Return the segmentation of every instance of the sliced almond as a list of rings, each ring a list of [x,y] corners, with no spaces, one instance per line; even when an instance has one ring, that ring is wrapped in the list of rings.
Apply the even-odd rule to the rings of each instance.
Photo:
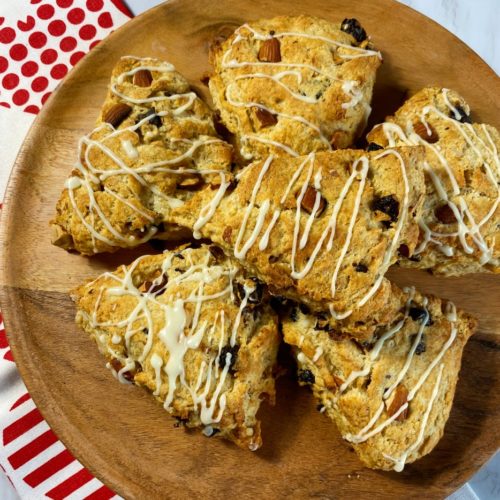
[[[276,38],[271,38],[264,41],[261,46],[258,55],[258,60],[265,62],[280,62],[281,60],[280,41]]]
[[[423,122],[419,121],[414,126],[414,132],[418,135],[424,140],[429,143],[434,143],[438,141],[439,137],[437,133],[433,127],[429,124],[425,125]]]
[[[141,69],[134,74],[133,79],[133,84],[140,87],[147,87],[151,86],[153,79],[152,75],[150,71],[146,69]]]
[[[387,402],[387,411],[390,417],[396,414],[405,403],[407,403],[408,391],[404,385],[398,385],[391,396]],[[400,413],[396,419],[398,421],[404,421],[408,414],[408,408]]]
[[[128,117],[132,110],[132,108],[126,104],[122,103],[117,103],[107,110],[103,117],[103,121],[108,123],[112,125],[113,127],[117,127]]]
[[[312,214],[316,201],[316,196],[318,192],[314,187],[308,186],[301,201],[301,207],[307,212]],[[319,216],[323,212],[326,207],[326,201],[321,195],[320,200],[319,207],[315,215],[315,216]]]
[[[262,128],[263,128],[275,125],[277,123],[277,119],[276,115],[275,115],[266,109],[258,108],[260,107],[255,107],[255,115],[256,117],[259,121]]]

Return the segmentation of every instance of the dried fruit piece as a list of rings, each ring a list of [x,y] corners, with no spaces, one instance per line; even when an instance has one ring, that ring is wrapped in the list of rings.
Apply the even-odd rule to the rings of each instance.
[[[436,217],[441,223],[446,224],[450,224],[456,222],[456,218],[454,213],[450,206],[446,204],[436,208],[435,212],[434,212]]]
[[[461,117],[457,119],[456,115],[455,115],[454,111],[450,111],[450,117],[462,123],[467,123],[472,124],[472,121],[470,117],[461,105],[456,105],[455,108]]]
[[[339,388],[344,384],[344,380],[338,376],[337,375],[333,375],[334,380],[335,382]]]
[[[374,151],[382,149],[384,149],[383,146],[381,146],[373,142],[370,142],[367,147],[367,151],[370,152],[370,151]]]
[[[366,273],[368,271],[368,267],[365,265],[361,263],[357,263],[359,264],[353,264],[355,268],[356,272]]]
[[[122,103],[117,103],[107,110],[108,111],[104,114],[103,121],[108,123],[112,125],[113,127],[117,127],[128,117],[132,110],[132,108],[126,104]]]
[[[299,370],[298,373],[298,381],[301,382],[309,384],[313,384],[315,382],[315,378],[313,373],[309,370]]]
[[[110,361],[110,364],[117,374],[123,367],[122,363],[118,360],[118,359],[114,358]],[[127,371],[122,373],[123,378],[131,382],[133,381],[135,373],[135,369],[134,371]]]
[[[140,87],[147,87],[151,86],[153,79],[151,72],[147,69],[141,69],[134,74],[133,79],[133,84]]]
[[[280,62],[281,60],[280,41],[276,38],[271,38],[265,40],[262,44],[259,51],[258,56],[258,60],[265,62]]]
[[[260,123],[262,128],[263,128],[275,125],[277,123],[277,119],[276,115],[267,110],[262,108],[256,107],[255,110],[255,115],[257,119],[258,119]]]
[[[433,127],[429,124],[425,125],[423,122],[419,121],[414,126],[414,132],[418,135],[424,140],[429,143],[434,143],[438,141],[439,137],[437,133]]]
[[[340,29],[345,32],[353,36],[357,42],[361,42],[367,38],[366,32],[361,25],[356,19],[353,18],[349,19],[347,18],[342,21]]]
[[[383,221],[388,228],[392,222],[397,222],[399,211],[399,202],[395,199],[393,195],[387,195],[389,196],[377,197],[373,200],[371,207],[373,211],[378,211],[384,213],[390,217],[390,221]]]
[[[409,247],[405,244],[401,244],[398,249],[398,253],[403,257],[408,258],[410,255]]]
[[[421,322],[428,316],[428,312],[426,309],[419,307],[411,307],[409,310],[409,316],[410,316],[412,320],[416,321]]]
[[[404,385],[398,385],[393,393],[392,398],[389,398],[387,411],[390,417],[396,414],[405,403],[407,403],[408,391]],[[399,421],[404,421],[408,414],[408,408],[404,409],[395,420]]]
[[[346,147],[347,147],[348,140],[347,139],[346,132],[338,130],[333,133],[331,137],[330,142],[332,149],[336,150],[337,149],[342,149]]]
[[[229,369],[231,372],[237,360],[237,356],[239,349],[239,345],[232,346],[228,345],[223,347],[219,356],[219,365],[222,370],[226,365],[227,359],[227,355],[230,354],[229,363]]]
[[[420,340],[415,349],[415,353],[416,355],[420,355],[426,351],[426,345],[424,335],[422,335]],[[410,337],[410,341],[413,346],[413,344],[417,335],[418,334],[414,334]]]
[[[316,201],[316,196],[318,192],[314,187],[308,186],[301,201],[301,207],[307,212],[312,214]],[[327,204],[325,199],[320,195],[320,201],[318,209],[315,214],[315,216],[320,216],[325,209]]]
[[[160,127],[162,126],[162,122],[161,117],[156,114],[156,112],[155,108],[150,108],[150,109],[143,113],[138,115],[136,119],[136,124],[147,117],[151,117],[147,123],[149,123],[159,128]]]
[[[217,260],[222,260],[225,256],[225,255],[223,251],[220,247],[214,245],[210,245],[209,248],[208,248],[213,257]]]

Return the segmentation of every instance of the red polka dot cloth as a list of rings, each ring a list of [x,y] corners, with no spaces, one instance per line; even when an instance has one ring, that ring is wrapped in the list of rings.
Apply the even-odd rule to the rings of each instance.
[[[70,70],[83,56],[111,32],[129,19],[131,15],[121,0],[0,0],[0,155],[2,162],[0,169],[0,203],[3,197],[8,176],[17,150],[34,118],[51,93]],[[0,312],[0,467],[14,487],[21,499],[80,499],[103,500],[119,498],[80,464],[62,444],[46,423],[30,397],[15,367]]]

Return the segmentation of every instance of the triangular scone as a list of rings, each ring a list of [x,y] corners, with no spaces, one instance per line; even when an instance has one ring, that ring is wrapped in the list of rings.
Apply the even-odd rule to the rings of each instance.
[[[472,123],[469,114],[469,107],[462,97],[453,91],[435,87],[429,87],[420,91],[408,100],[386,123],[377,126],[367,135],[372,147],[417,144],[426,145],[426,180],[427,194],[422,215],[420,240],[415,254],[409,260],[404,252],[401,256],[401,265],[432,270],[435,274],[458,275],[473,272],[500,272],[500,134],[494,127],[483,124]]]
[[[418,218],[424,194],[424,184],[421,161],[423,149],[411,147],[387,150],[381,153],[350,150],[314,153],[300,158],[270,157],[266,160],[248,165],[238,176],[237,181],[219,202],[210,187],[201,191],[175,213],[177,221],[194,229],[195,237],[209,238],[239,260],[249,273],[269,285],[271,292],[301,302],[318,311],[330,311],[345,327],[352,326],[355,336],[370,335],[377,324],[390,321],[394,313],[391,286],[384,276],[389,266],[397,260],[397,248],[405,244],[411,253],[418,239]],[[202,209],[212,201],[212,212]]]
[[[77,163],[57,204],[57,213],[52,223],[53,243],[66,249],[73,249],[88,255],[137,245],[153,237],[173,238],[187,233],[170,222],[172,211],[192,196],[193,191],[206,183],[216,188],[224,182],[224,174],[231,169],[231,147],[216,136],[211,109],[191,90],[188,83],[171,64],[154,59],[140,59],[126,56],[118,62],[112,73],[110,88],[95,130],[80,140]]]
[[[294,347],[299,369],[298,376],[300,382],[311,385],[315,395],[323,406],[326,413],[337,425],[344,439],[351,443],[364,464],[370,468],[401,471],[406,463],[410,463],[429,453],[441,438],[451,409],[464,346],[476,327],[476,321],[462,311],[457,311],[452,303],[433,297],[425,297],[411,289],[406,289],[400,303],[401,312],[391,325],[378,329],[372,343],[361,343],[339,336],[337,330],[325,328],[323,318],[301,312],[299,308],[294,308],[283,322],[284,340]]]
[[[210,55],[213,71],[209,85],[214,104],[220,112],[222,121],[235,136],[237,151],[243,160],[265,159],[268,154],[298,156],[314,151],[348,148],[362,132],[371,109],[370,105],[376,71],[381,63],[381,53],[371,49],[366,33],[354,18],[333,24],[325,20],[306,16],[283,16],[248,23],[238,28],[228,40],[211,48]]]
[[[218,435],[233,441],[239,446],[255,450],[262,445],[260,426],[256,416],[263,395],[274,401],[274,371],[279,341],[277,318],[272,309],[263,302],[263,287],[250,279],[246,279],[235,262],[226,258],[221,250],[215,247],[203,246],[197,249],[190,248],[153,256],[143,256],[127,267],[123,266],[113,273],[107,273],[75,290],[72,295],[77,307],[76,321],[96,342],[100,351],[109,361],[108,365],[122,382],[132,381],[151,390],[168,412],[189,427],[204,427],[205,436]]]

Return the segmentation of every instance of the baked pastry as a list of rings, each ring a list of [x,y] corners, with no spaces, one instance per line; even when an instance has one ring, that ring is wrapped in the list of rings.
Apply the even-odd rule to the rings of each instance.
[[[406,463],[410,463],[429,453],[441,438],[451,409],[464,346],[476,327],[476,321],[464,312],[456,310],[452,303],[433,297],[425,297],[412,289],[405,289],[400,312],[391,325],[378,329],[373,342],[359,343],[352,339],[339,337],[337,330],[325,328],[321,317],[305,314],[298,308],[294,308],[283,323],[284,341],[294,346],[299,370],[298,377],[301,384],[309,384],[327,414],[337,425],[344,439],[351,443],[362,462],[370,468],[401,471]]]
[[[57,204],[57,214],[51,223],[54,244],[69,250],[73,249],[88,255],[137,245],[151,238],[174,238],[187,235],[187,231],[171,223],[171,212],[191,196],[194,190],[205,184],[223,188],[231,163],[231,147],[216,136],[211,109],[190,89],[188,83],[171,64],[154,59],[140,59],[133,57],[123,57],[113,69],[110,86],[96,129],[79,141],[78,161]]]
[[[462,97],[452,90],[435,87],[427,87],[415,94],[392,116],[387,118],[387,122],[376,126],[367,136],[373,147],[418,144],[426,146],[426,163],[425,168],[427,193],[422,218],[420,222],[421,232],[419,244],[411,260],[404,251],[401,256],[401,265],[432,270],[435,274],[458,275],[474,272],[500,272],[500,134],[494,127],[484,124],[472,123],[469,113],[469,107]]]
[[[223,124],[235,135],[236,149],[242,160],[264,159],[270,154],[299,156],[313,151],[348,148],[362,132],[371,110],[370,105],[376,71],[381,63],[381,54],[373,49],[365,31],[356,19],[346,19],[341,23],[333,24],[325,20],[302,15],[296,17],[284,16],[247,23],[238,28],[225,42],[213,44],[209,56],[214,70],[208,84],[215,106],[219,111]]]
[[[109,367],[122,383],[129,381],[149,389],[168,412],[189,427],[203,427],[206,435],[217,435],[231,440],[241,447],[255,450],[262,445],[260,426],[256,416],[261,400],[265,396],[274,401],[274,371],[279,341],[277,318],[272,309],[263,302],[263,287],[251,279],[246,279],[237,263],[225,257],[222,251],[216,247],[203,246],[199,248],[186,248],[158,255],[141,257],[127,267],[123,266],[113,273],[106,273],[75,290],[72,295],[77,307],[76,321],[96,342],[101,353],[107,358]]]
[[[215,198],[214,191],[208,188],[202,190],[175,213],[177,223],[193,228],[195,237],[208,238],[241,261],[249,273],[269,285],[271,292],[302,303],[317,311],[328,311],[347,328],[351,325],[356,336],[371,335],[376,324],[390,321],[394,313],[391,285],[384,277],[386,269],[397,260],[397,248],[404,244],[412,253],[418,238],[417,221],[424,194],[421,148],[409,147],[370,152],[351,150],[313,153],[301,158],[269,157],[264,161],[251,164],[238,174],[237,181],[220,201],[212,202],[213,212],[200,217],[201,207],[206,207]]]

